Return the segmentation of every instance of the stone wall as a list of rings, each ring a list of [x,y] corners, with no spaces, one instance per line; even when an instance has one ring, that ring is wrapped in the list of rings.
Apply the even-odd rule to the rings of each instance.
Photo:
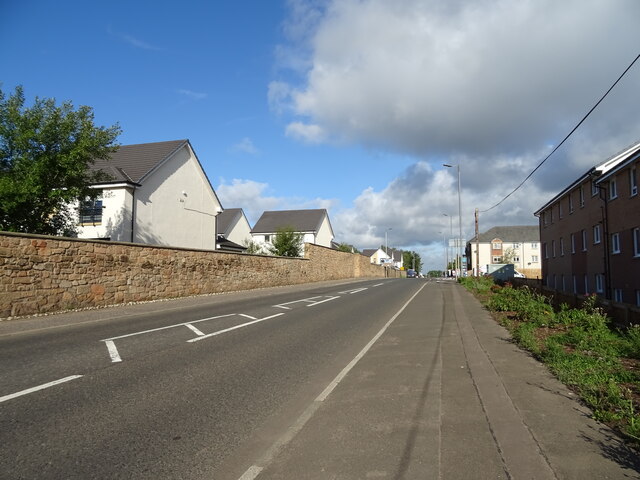
[[[213,251],[181,249],[126,243],[107,242],[0,232],[0,318],[73,309],[232,291],[350,278],[383,277],[401,273],[370,264],[369,259],[361,255],[342,252],[310,244],[305,245],[304,259],[225,253]]]

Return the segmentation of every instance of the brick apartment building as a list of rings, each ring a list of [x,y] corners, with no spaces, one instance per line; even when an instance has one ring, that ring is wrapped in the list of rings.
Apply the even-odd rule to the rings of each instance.
[[[542,249],[542,273],[544,284],[553,289],[581,295],[595,293],[616,302],[640,305],[640,199],[638,193],[638,174],[640,159],[640,142],[611,157],[603,163],[590,169],[541,208],[534,213],[539,219],[540,238]]]

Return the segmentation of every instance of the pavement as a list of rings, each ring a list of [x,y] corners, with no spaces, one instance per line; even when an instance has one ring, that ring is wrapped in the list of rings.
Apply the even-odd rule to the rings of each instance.
[[[330,392],[320,396],[292,425],[288,432],[245,472],[241,480],[290,479],[613,479],[640,478],[640,462],[637,452],[630,449],[607,427],[593,420],[589,410],[539,362],[513,344],[507,331],[496,323],[471,294],[458,284],[433,282],[426,285],[387,326]]]

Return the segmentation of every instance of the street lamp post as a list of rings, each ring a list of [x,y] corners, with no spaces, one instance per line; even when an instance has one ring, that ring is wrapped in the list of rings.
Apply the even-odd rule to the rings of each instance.
[[[461,209],[461,194],[460,171],[460,165],[443,164],[446,168],[451,168],[455,166],[457,168],[458,186],[458,191],[459,229],[458,247],[459,255],[459,263],[460,269],[458,273],[459,279],[462,272],[462,232]]]
[[[449,218],[450,220],[450,239],[453,238],[452,216],[445,213],[442,214],[442,215]],[[458,267],[455,267],[456,263],[454,260],[454,268],[456,268]],[[447,246],[447,252],[449,247],[450,246]],[[447,271],[448,269],[448,262],[447,264]],[[452,254],[452,260],[454,256]]]

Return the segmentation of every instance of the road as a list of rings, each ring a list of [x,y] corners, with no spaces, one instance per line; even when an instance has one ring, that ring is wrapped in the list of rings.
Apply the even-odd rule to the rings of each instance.
[[[227,480],[413,478],[467,479],[536,479],[640,478],[639,458],[614,433],[591,419],[588,411],[536,361],[513,345],[505,332],[460,285],[416,279],[385,279],[308,285],[169,301],[0,322],[0,479],[217,479]]]
[[[167,302],[0,323],[0,363],[3,373],[0,385],[0,461],[3,478],[230,478],[253,460],[250,455],[268,447],[361,349],[421,285],[417,282],[402,280],[371,281],[202,298],[192,301]],[[60,380],[64,382],[34,391],[30,390]],[[22,332],[16,322],[29,322]]]

